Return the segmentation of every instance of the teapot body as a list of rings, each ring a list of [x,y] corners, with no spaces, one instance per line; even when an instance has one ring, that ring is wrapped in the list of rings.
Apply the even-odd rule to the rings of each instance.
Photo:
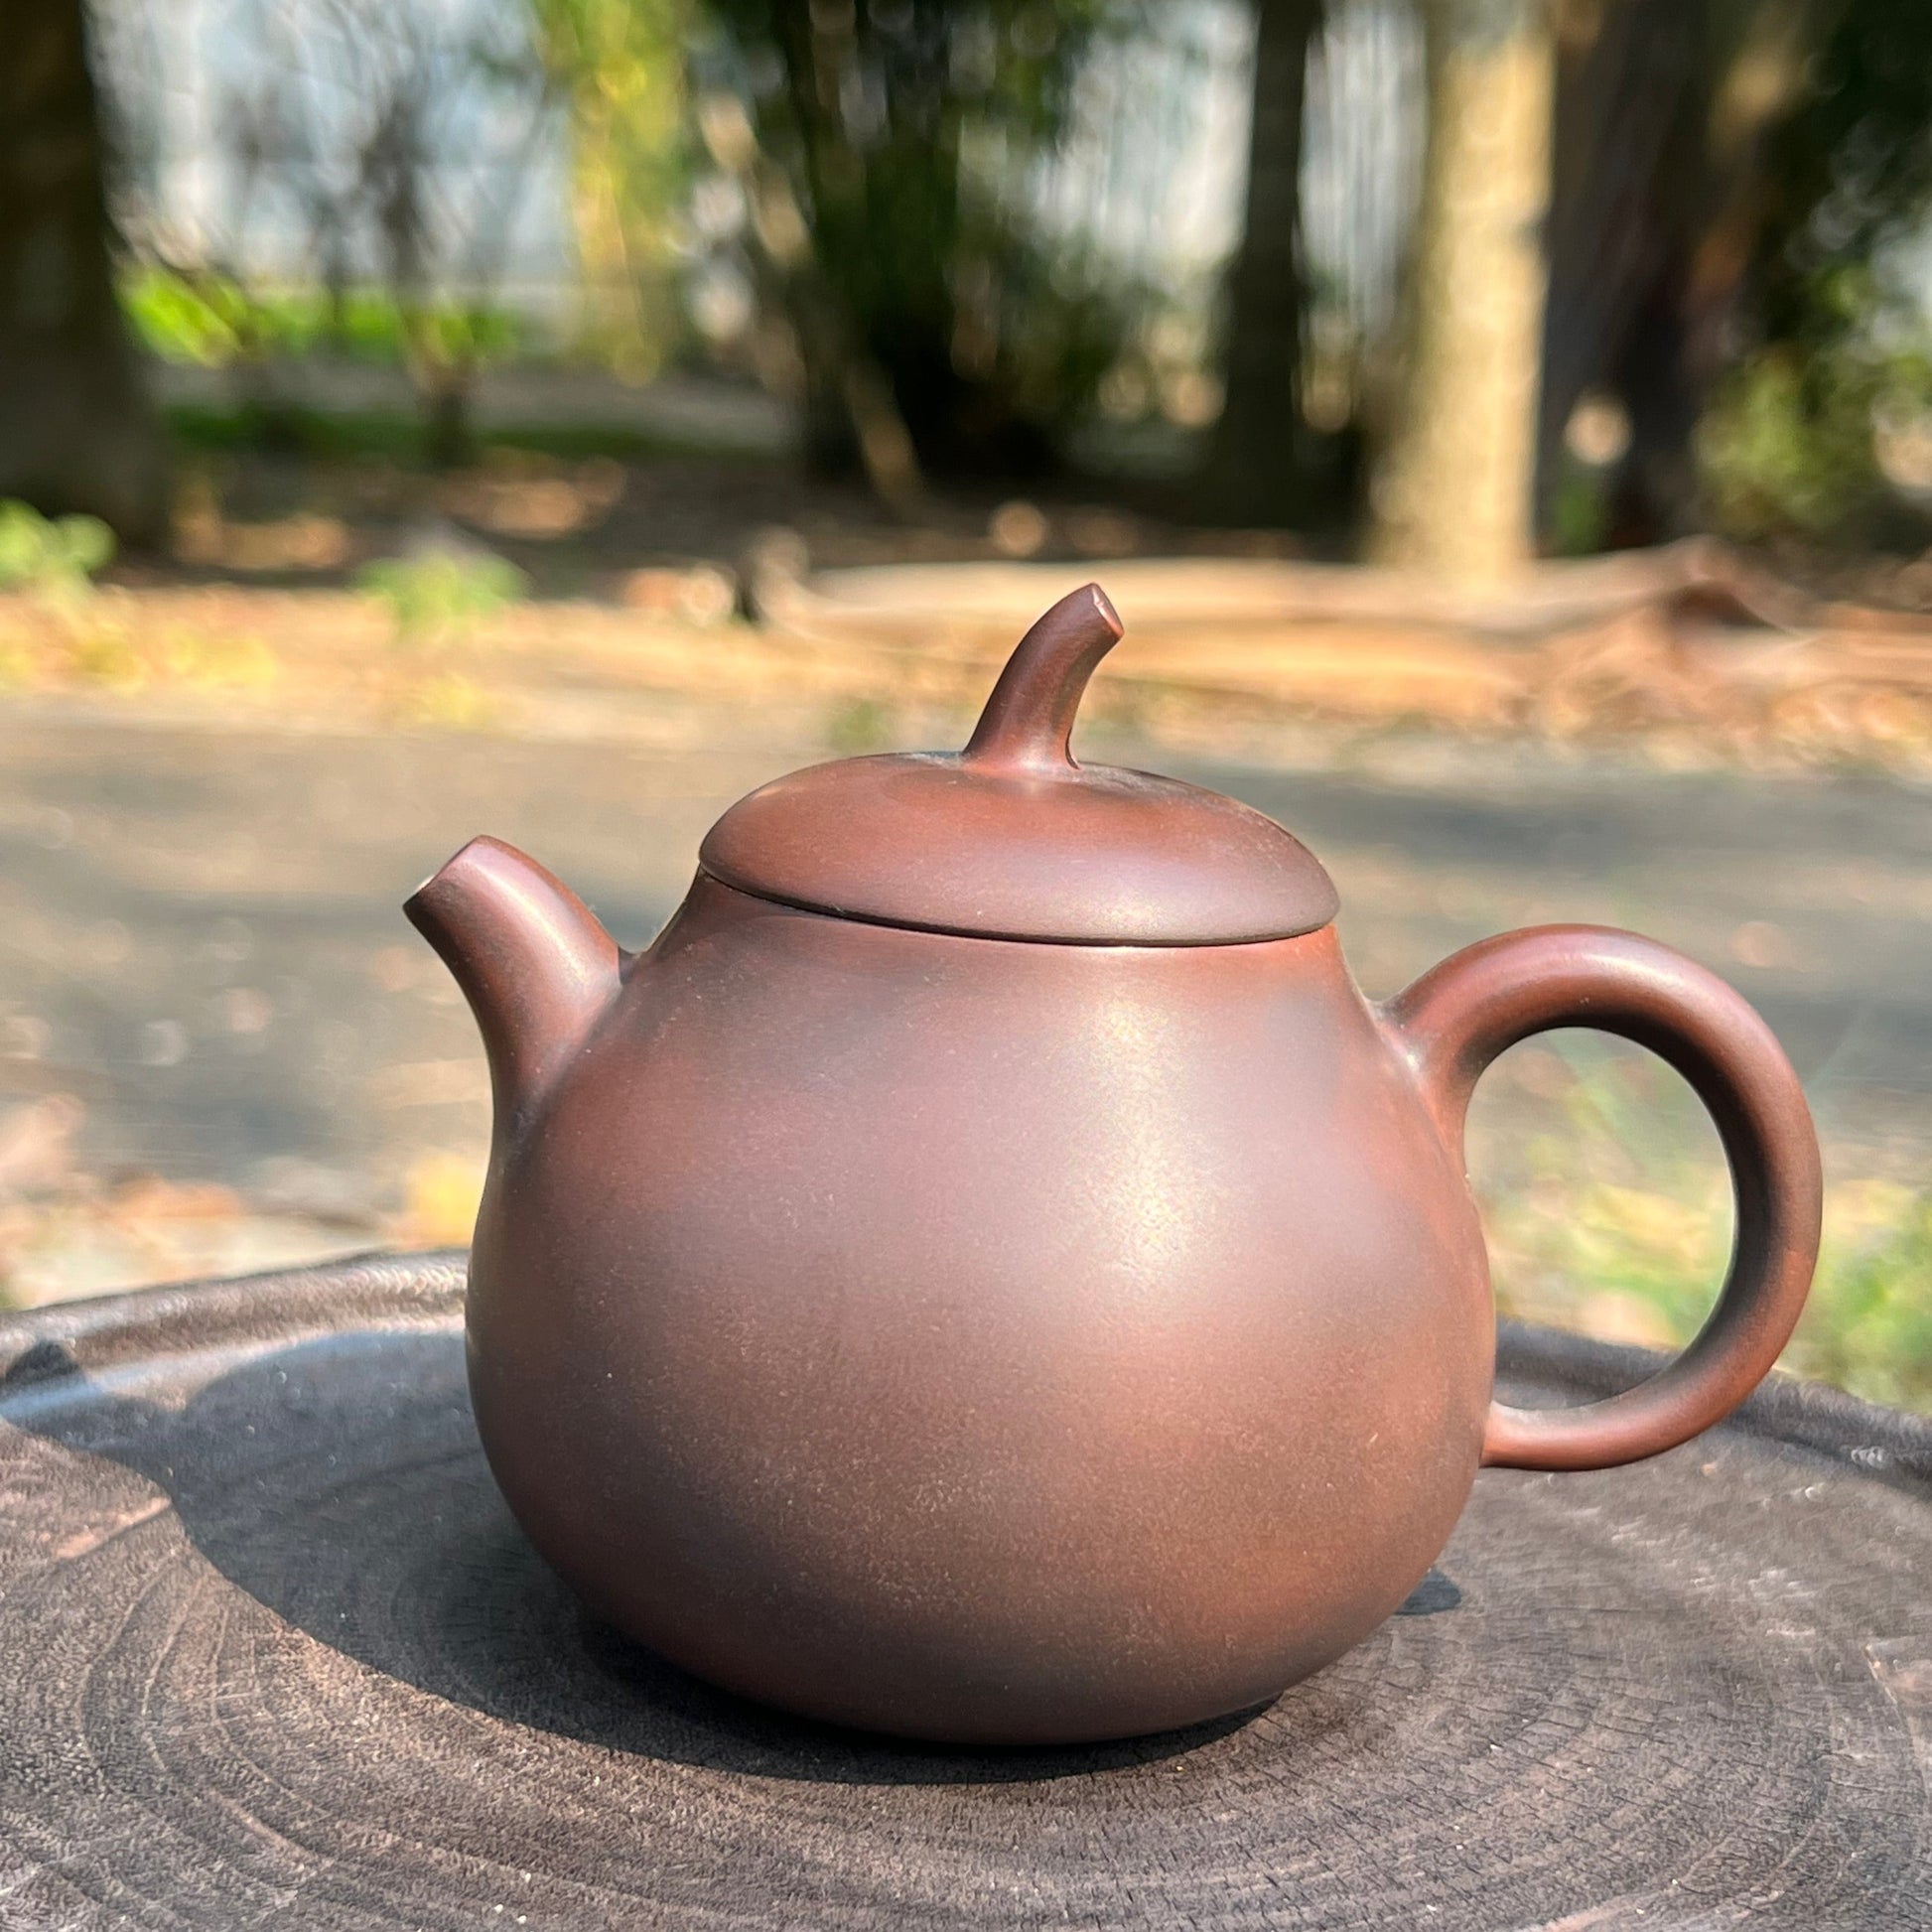
[[[469,1358],[478,1425],[496,1478],[533,1543],[609,1620],[701,1677],[811,1717],[955,1743],[1078,1742],[1171,1728],[1252,1710],[1350,1647],[1396,1608],[1445,1546],[1480,1464],[1592,1469],[1663,1452],[1725,1417],[1768,1371],[1799,1317],[1818,1246],[1822,1178],[1799,1081],[1758,1015],[1694,962],[1626,932],[1559,925],[1495,937],[1445,960],[1379,1014],[1361,1000],[1338,953],[1333,881],[1284,828],[1228,798],[1154,773],[1077,763],[1069,740],[1084,684],[1122,628],[1095,585],[1061,598],[1020,640],[964,749],[834,760],[760,786],[711,828],[686,904],[645,955],[628,959],[561,881],[496,840],[472,840],[407,902],[475,1010],[490,1062],[497,1125],[470,1270]],[[1635,1388],[1574,1410],[1521,1410],[1491,1400],[1493,1328],[1484,1246],[1460,1165],[1462,1114],[1482,1068],[1519,1038],[1572,1024],[1606,1029],[1662,1053],[1710,1107],[1731,1169],[1737,1220],[1730,1268],[1710,1320],[1682,1354]]]
[[[1093,946],[963,936],[839,918],[751,896],[701,874],[686,903],[544,1089],[500,1121],[472,1262],[468,1340],[477,1419],[492,1468],[519,1521],[556,1570],[616,1625],[705,1679],[809,1716],[938,1740],[1058,1743],[1164,1729],[1253,1708],[1353,1645],[1396,1608],[1444,1548],[1481,1458],[1494,1344],[1487,1272],[1474,1203],[1404,1057],[1346,975],[1332,927],[1258,944]]]

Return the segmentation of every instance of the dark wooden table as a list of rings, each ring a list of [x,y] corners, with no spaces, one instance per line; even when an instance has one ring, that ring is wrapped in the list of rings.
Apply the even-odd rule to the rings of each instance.
[[[1371,1642],[1256,1718],[1086,1751],[956,1754],[795,1724],[707,1690],[594,1625],[526,1548],[490,1485],[467,1414],[460,1333],[461,1258],[441,1256],[132,1296],[0,1320],[0,1921],[9,1932],[59,1927],[1158,1927],[1645,1928],[1932,1926],[1932,1428],[1803,1384],[1764,1391],[1734,1424],[1652,1464],[1594,1476],[1486,1473],[1440,1571]],[[1504,1377],[1518,1399],[1562,1400],[1633,1379],[1648,1359],[1529,1331],[1504,1332]]]

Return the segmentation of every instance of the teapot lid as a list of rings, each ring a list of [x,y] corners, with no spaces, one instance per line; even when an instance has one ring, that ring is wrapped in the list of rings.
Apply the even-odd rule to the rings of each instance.
[[[958,934],[1067,943],[1178,946],[1251,942],[1303,934],[1328,924],[1339,902],[1328,874],[1302,844],[1265,815],[1208,789],[1136,770],[1075,762],[1068,748],[1075,714],[1090,675],[1124,629],[1104,592],[1090,584],[1059,601],[1033,625],[1007,662],[967,747],[961,753],[872,756],[819,764],[773,781],[738,802],[715,825],[700,848],[700,869],[728,886],[784,903],[874,922]]]

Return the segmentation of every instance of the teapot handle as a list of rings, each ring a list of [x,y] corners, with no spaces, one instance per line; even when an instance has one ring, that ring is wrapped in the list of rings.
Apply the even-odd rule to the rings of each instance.
[[[1823,1181],[1816,1136],[1800,1083],[1776,1039],[1759,1015],[1725,983],[1668,947],[1619,930],[1568,924],[1521,930],[1471,945],[1424,975],[1384,1010],[1450,1147],[1461,1150],[1466,1108],[1476,1080],[1500,1052],[1528,1036],[1560,1027],[1585,1026],[1622,1036],[1650,1048],[1689,1080],[1718,1127],[1731,1174],[1736,1207],[1733,1252],[1721,1297],[1703,1328],[1683,1352],[1650,1378],[1624,1393],[1572,1409],[1523,1410],[1492,1402],[1482,1449],[1483,1464],[1546,1470],[1600,1469],[1673,1449],[1722,1419],[1742,1401],[1771,1368],[1802,1312],[1819,1249]]]

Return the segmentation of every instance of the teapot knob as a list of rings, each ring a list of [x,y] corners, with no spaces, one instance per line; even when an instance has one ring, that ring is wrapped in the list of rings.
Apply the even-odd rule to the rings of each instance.
[[[961,756],[963,762],[983,768],[1044,773],[1078,768],[1070,753],[1070,736],[1081,699],[1096,666],[1124,633],[1123,623],[1100,586],[1091,582],[1058,601],[1032,625],[1010,657]]]

